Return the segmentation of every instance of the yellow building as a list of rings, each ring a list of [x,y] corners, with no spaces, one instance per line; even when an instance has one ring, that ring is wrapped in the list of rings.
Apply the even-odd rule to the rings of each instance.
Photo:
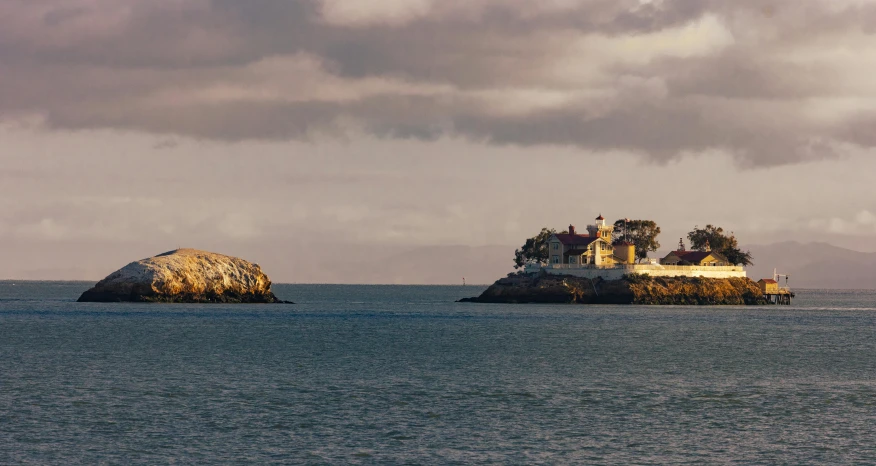
[[[624,264],[631,265],[635,263],[636,256],[635,251],[635,247],[632,243],[624,242],[613,244],[613,249],[614,259],[620,264]]]
[[[612,245],[605,238],[574,234],[555,234],[548,240],[551,264],[568,264],[572,266],[594,265],[601,266],[607,266],[616,264]]]
[[[615,247],[612,242],[613,225],[607,224],[604,218],[601,214],[594,224],[587,227],[588,234],[578,234],[574,225],[570,225],[567,233],[558,233],[553,235],[548,239],[549,261],[552,267],[560,266],[567,267],[602,266],[613,266],[619,264],[633,263],[628,257],[635,258],[634,250],[629,251],[627,246],[622,246],[621,257],[617,256]]]
[[[757,283],[764,295],[765,294],[779,294],[779,286],[777,281],[772,279],[760,279]]]

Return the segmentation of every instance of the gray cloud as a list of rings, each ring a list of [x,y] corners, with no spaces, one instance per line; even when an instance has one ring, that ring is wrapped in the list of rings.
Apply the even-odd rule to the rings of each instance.
[[[875,50],[876,5],[858,2],[776,1],[765,7],[762,1],[674,0],[582,0],[570,6],[534,7],[527,1],[422,2],[422,10],[376,8],[352,15],[316,0],[286,1],[275,0],[49,1],[9,0],[0,7],[0,119],[39,118],[51,129],[128,129],[163,135],[223,140],[308,140],[318,137],[345,137],[360,130],[385,138],[434,139],[447,136],[494,144],[573,146],[596,151],[622,150],[640,153],[656,161],[667,161],[683,153],[721,150],[733,153],[743,165],[776,165],[836,155],[844,145],[876,147],[866,101],[876,99],[876,88],[853,76],[876,71],[876,54],[843,53]]]
[[[163,139],[153,144],[153,149],[158,150],[173,149],[179,146],[179,142],[173,139]]]
[[[869,147],[876,147],[876,113],[868,113],[870,114],[863,113],[852,119],[840,130],[838,137],[856,144]]]

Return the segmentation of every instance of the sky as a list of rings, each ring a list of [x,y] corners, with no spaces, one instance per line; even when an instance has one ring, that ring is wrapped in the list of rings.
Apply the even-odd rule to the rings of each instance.
[[[513,249],[544,226],[562,229],[573,223],[581,229],[595,217],[653,219],[663,228],[659,240],[668,251],[693,227],[712,223],[734,232],[743,245],[783,241],[825,242],[862,251],[876,251],[876,79],[876,1],[862,0],[246,0],[2,0],[0,12],[0,278],[97,280],[128,262],[179,247],[207,249],[256,261],[278,282],[359,281],[347,268],[379,267],[385,258],[420,249],[449,247]]]

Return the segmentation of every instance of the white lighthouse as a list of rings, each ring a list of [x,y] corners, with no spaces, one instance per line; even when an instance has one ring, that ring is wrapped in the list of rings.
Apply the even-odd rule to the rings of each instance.
[[[614,227],[613,225],[607,225],[604,217],[600,214],[595,220],[595,224],[587,226],[588,234],[592,237],[599,237],[604,238],[611,244]]]

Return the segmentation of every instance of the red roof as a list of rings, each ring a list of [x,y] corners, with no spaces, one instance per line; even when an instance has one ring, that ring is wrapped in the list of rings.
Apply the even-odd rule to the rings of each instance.
[[[561,243],[568,246],[581,245],[586,246],[599,239],[595,237],[590,237],[589,235],[555,234]]]
[[[604,220],[604,218],[601,214],[595,219],[598,220]]]
[[[762,279],[761,281],[768,284],[776,284],[777,282],[776,280],[770,279]]]
[[[673,253],[683,260],[689,262],[699,262],[707,257],[712,254],[719,258],[724,258],[721,254],[711,251],[674,251]]]

